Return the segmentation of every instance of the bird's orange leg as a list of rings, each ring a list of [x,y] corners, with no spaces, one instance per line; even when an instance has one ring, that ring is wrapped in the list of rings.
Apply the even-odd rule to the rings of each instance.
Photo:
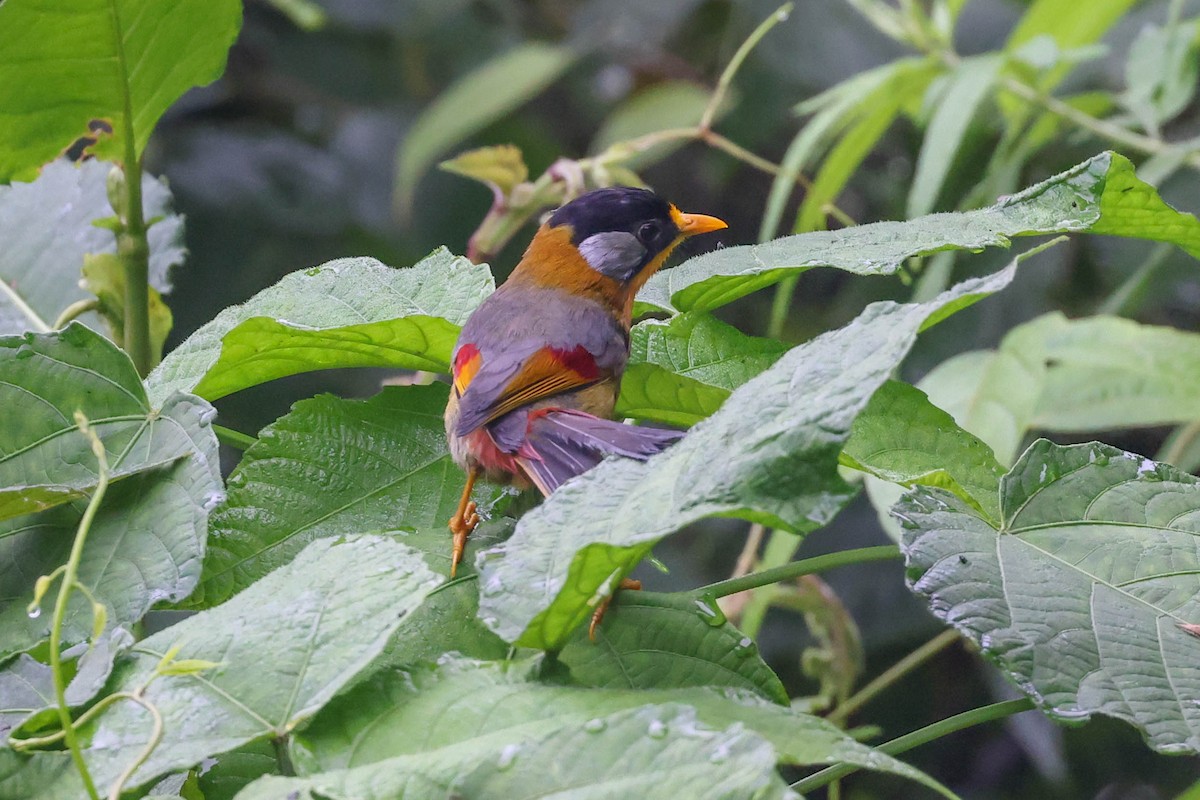
[[[593,643],[596,640],[595,633],[602,621],[615,594],[608,597],[601,601],[594,612],[589,626],[588,633],[589,638]],[[637,580],[625,578],[622,581],[617,591],[624,590],[640,590],[642,586],[641,582]]]
[[[449,527],[453,535],[452,558],[450,577],[454,577],[464,554],[467,538],[481,520],[476,509],[476,503],[469,498],[479,474],[479,469],[476,465],[468,468],[467,481],[456,512],[449,521]]]

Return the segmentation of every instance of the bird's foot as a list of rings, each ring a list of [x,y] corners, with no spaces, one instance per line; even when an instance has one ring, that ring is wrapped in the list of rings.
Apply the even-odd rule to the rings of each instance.
[[[449,520],[449,527],[453,535],[452,554],[452,562],[449,577],[454,578],[458,567],[462,560],[467,539],[481,520],[474,501],[469,501]]]
[[[600,602],[593,614],[588,630],[588,634],[589,638],[592,642],[596,641],[596,631],[603,619],[615,594],[607,597]],[[627,590],[640,590],[642,587],[641,581],[637,580],[624,578],[616,591]]]

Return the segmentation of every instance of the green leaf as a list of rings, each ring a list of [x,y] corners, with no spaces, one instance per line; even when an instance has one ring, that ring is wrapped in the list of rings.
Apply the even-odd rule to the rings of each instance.
[[[1080,722],[1097,713],[1122,719],[1138,727],[1155,750],[1174,753],[1200,752],[1200,675],[1196,668],[1200,642],[1179,627],[1200,619],[1200,480],[1168,466],[1098,443],[1062,447],[1041,439],[1029,448],[1001,483],[1001,526],[993,527],[955,496],[938,489],[920,488],[907,495],[895,511],[905,528],[904,545],[912,589],[928,599],[933,612],[979,644],[1050,717],[1064,722]]]
[[[1200,28],[1200,20],[1190,20],[1163,28],[1152,25],[1143,26],[1130,47],[1125,72],[1127,90],[1121,97],[1121,103],[1134,114],[1144,129],[1153,136],[1160,137],[1160,126],[1173,119],[1185,109],[1195,95],[1200,78],[1197,33]]]
[[[265,741],[260,741],[217,756],[214,763],[199,776],[197,781],[204,800],[231,800],[245,787],[261,776],[275,774],[279,769],[278,759],[272,743]]]
[[[1000,478],[1004,471],[987,445],[957,425],[951,415],[932,404],[921,389],[895,381],[887,381],[874,395],[854,423],[843,451],[842,463],[886,481],[905,486],[921,485],[936,486],[952,492],[993,520],[999,519],[998,492]]]
[[[738,517],[795,532],[806,532],[826,523],[854,493],[837,474],[837,461],[854,419],[909,351],[919,330],[944,307],[979,298],[1008,285],[1016,265],[994,275],[962,283],[927,304],[874,303],[848,326],[823,335],[789,351],[775,365],[734,392],[718,412],[697,425],[679,444],[645,462],[614,458],[566,484],[521,519],[511,540],[478,556],[482,585],[480,616],[502,639],[541,649],[556,649],[659,539],[690,523],[708,516]]]
[[[90,495],[99,480],[98,467],[90,440],[80,432],[72,415],[82,409],[106,448],[112,481],[169,464],[195,453],[194,433],[175,419],[152,415],[137,375],[125,353],[89,329],[77,323],[58,333],[0,337],[0,401],[13,408],[24,407],[24,412],[11,418],[0,433],[0,521],[39,511]]]
[[[440,580],[426,568],[418,553],[386,537],[360,536],[316,541],[294,560],[224,605],[194,615],[144,640],[119,666],[112,683],[114,691],[134,691],[144,686],[143,698],[155,706],[165,720],[162,740],[132,777],[129,787],[143,784],[164,773],[198,764],[201,760],[263,738],[284,736],[309,719],[379,653],[388,639]],[[142,707],[122,701],[109,707],[81,730],[85,758],[98,786],[108,787],[146,744],[150,721]],[[198,675],[153,677],[162,656],[177,646],[179,658],[219,662],[219,666]]]
[[[35,724],[44,716],[57,722],[57,713],[50,711],[57,708],[51,667],[23,653],[0,670],[0,741],[7,741],[12,731],[24,725]],[[103,687],[112,670],[115,658],[133,645],[133,638],[124,628],[109,630],[93,642],[82,643],[66,650],[63,654],[68,669],[75,669],[65,691],[65,699],[70,707],[79,707],[89,702]]]
[[[592,642],[582,628],[559,654],[559,660],[568,667],[573,681],[579,685],[599,688],[660,689],[695,686],[732,687],[751,691],[783,706],[790,702],[782,682],[761,658],[755,642],[706,607],[699,610],[696,599],[686,594],[665,594],[642,591],[623,591],[616,596]]]
[[[0,522],[0,659],[32,647],[49,636],[49,613],[31,619],[26,612],[36,578],[65,563],[89,495],[97,480],[96,462],[87,439],[77,431],[71,416],[80,409],[100,434],[118,481],[110,487],[90,531],[82,556],[79,579],[108,608],[109,626],[131,627],[155,602],[182,599],[197,585],[209,511],[222,496],[216,438],[210,426],[214,410],[201,399],[176,394],[158,412],[152,411],[129,357],[109,341],[82,325],[74,324],[57,333],[0,338],[0,404],[24,410],[10,418],[0,433],[0,484],[10,487],[0,494],[6,512],[44,508]],[[92,634],[91,604],[77,592],[69,605],[63,637],[68,642],[82,641]]]
[[[904,108],[922,95],[937,74],[937,66],[927,61],[905,62],[883,83],[856,108],[858,118],[851,124],[843,137],[828,155],[807,191],[798,213],[794,229],[799,232],[821,230],[826,227],[827,205],[835,201],[850,178]]]
[[[1051,314],[1029,323],[1041,338],[1043,360],[1046,364],[1045,381],[1030,427],[1073,432],[1109,430],[1113,428],[1186,423],[1200,418],[1200,334],[1165,327],[1145,325],[1117,317],[1094,317],[1070,321],[1060,314]]]
[[[1054,312],[1012,329],[996,351],[975,351],[957,356],[936,367],[920,384],[935,404],[952,414],[960,426],[989,444],[1002,464],[1011,462],[1028,431],[1035,428],[1071,432],[1110,430],[1116,428],[1185,423],[1200,418],[1200,386],[1191,378],[1200,372],[1200,335],[1170,328],[1145,325],[1114,317],[1094,317],[1072,321]]]
[[[1036,0],[1025,13],[1009,37],[1005,50],[1011,52],[1037,37],[1051,36],[1060,50],[1068,50],[1088,45],[1099,40],[1110,27],[1134,4],[1137,0],[1093,0],[1089,3],[1086,14],[1080,14],[1079,4],[1073,0]]]
[[[570,735],[581,728],[597,735],[587,752],[623,746],[623,738],[608,739],[602,719],[607,715],[652,704],[684,704],[694,708],[700,724],[720,730],[737,721],[772,744],[777,762],[793,765],[852,763],[910,778],[933,788],[939,786],[919,771],[866,747],[825,721],[743,691],[699,687],[649,690],[593,689],[545,684],[536,680],[540,659],[502,663],[485,663],[446,658],[439,666],[412,671],[382,673],[333,701],[304,731],[299,732],[292,742],[293,759],[302,775],[378,764],[380,769],[363,774],[388,774],[401,781],[412,775],[460,774],[467,766],[499,758],[511,744],[536,736]]]
[[[461,78],[440,94],[408,131],[399,148],[396,167],[397,209],[402,216],[409,217],[420,179],[438,157],[536,96],[570,67],[578,56],[569,48],[538,42],[525,42],[490,60]]]
[[[1200,258],[1200,223],[1191,214],[1179,213],[1162,201],[1154,188],[1138,180],[1128,159],[1108,151],[990,207],[961,213],[936,214],[906,222],[879,222],[836,231],[798,234],[762,244],[725,248],[690,259],[679,266],[656,273],[638,296],[639,310],[672,312],[712,309],[816,266],[829,266],[862,275],[893,274],[907,258],[953,249],[977,250],[991,246],[1009,246],[1010,237],[1065,232],[1090,232],[1169,242]]]
[[[92,296],[78,285],[86,254],[116,254],[116,240],[112,232],[93,224],[115,214],[107,198],[106,179],[113,165],[93,159],[76,165],[60,160],[46,165],[34,182],[0,185],[0,240],[6,244],[0,251],[0,334],[49,331],[66,306]],[[183,218],[171,212],[172,196],[164,181],[143,175],[143,200],[147,217],[160,218],[147,232],[150,254],[150,285],[161,294],[170,291],[169,268],[184,261]],[[99,320],[90,314],[82,320],[99,330]]]
[[[602,124],[588,150],[596,155],[614,144],[630,141],[644,135],[668,129],[694,127],[699,124],[710,99],[710,91],[691,82],[677,80],[657,83],[632,95],[611,112]],[[625,166],[634,169],[644,167],[662,160],[685,144],[685,140],[676,140],[658,145],[622,161]]]
[[[438,587],[395,634],[374,664],[374,668],[403,667],[434,662],[448,652],[456,652],[466,657],[489,660],[502,660],[510,656],[510,646],[485,626],[477,617],[479,597],[477,578],[474,574],[462,576],[465,565],[460,565],[460,577]],[[496,525],[489,521],[481,524],[471,536],[470,545],[477,548],[497,541]],[[432,552],[423,553],[427,562],[447,561],[447,535],[441,533],[429,538]],[[504,533],[511,532],[511,521],[505,520]]]
[[[251,787],[238,799],[273,798],[368,800],[462,797],[528,798],[565,797],[592,800],[630,796],[650,798],[690,797],[698,800],[785,799],[794,796],[774,769],[774,753],[768,742],[735,722],[723,731],[715,731],[697,723],[695,711],[683,705],[661,705],[619,711],[586,724],[549,732],[537,731],[483,762],[448,768],[418,757],[403,757],[351,770],[298,779],[266,778]]]
[[[427,554],[440,572],[449,573],[450,539],[446,524],[456,507],[466,478],[449,456],[442,417],[449,393],[446,385],[389,387],[367,401],[352,401],[324,395],[297,403],[292,411],[264,430],[228,480],[229,499],[213,516],[201,587],[192,605],[207,606],[223,601],[289,561],[314,539],[364,532],[402,530],[405,542]],[[476,500],[486,510],[496,490],[481,487]]]
[[[521,150],[514,145],[497,145],[468,151],[459,155],[452,160],[444,161],[439,164],[440,169],[483,183],[493,190],[497,198],[507,198],[516,187],[528,179],[528,171]]]
[[[1004,60],[998,53],[963,59],[950,76],[949,85],[927,125],[907,203],[907,217],[912,218],[930,213],[934,208],[968,128],[982,104],[991,93]]]
[[[697,313],[677,316],[666,322],[652,320],[640,323],[632,328],[630,365],[623,378],[616,411],[617,415],[660,421],[670,424],[690,425],[714,413],[730,392],[774,363],[788,347],[775,340],[749,336],[707,314]]]
[[[0,104],[5,122],[0,127],[0,182],[33,177],[37,170],[84,136],[96,141],[87,151],[101,158],[124,160],[128,134],[139,156],[160,116],[188,89],[214,81],[223,71],[228,50],[237,35],[241,21],[241,4],[235,0],[183,0],[169,4],[137,0],[65,0],[55,3],[52,13],[36,2],[9,2],[0,7],[0,51],[6,54],[0,69]]]
[[[1046,367],[1039,334],[1035,327],[1025,325],[1012,329],[996,351],[972,351],[958,355],[938,365],[917,386],[928,394],[931,403],[948,412],[962,429],[976,436],[990,447],[1001,465],[1010,465],[1018,452],[1037,407],[1044,383]]]
[[[487,266],[476,265],[441,248],[409,269],[394,269],[369,258],[341,259],[291,274],[241,305],[227,308],[171,352],[146,380],[150,396],[156,403],[175,390],[193,391],[210,401],[267,381],[307,371],[340,367],[391,367],[445,372],[460,325],[495,286]]]

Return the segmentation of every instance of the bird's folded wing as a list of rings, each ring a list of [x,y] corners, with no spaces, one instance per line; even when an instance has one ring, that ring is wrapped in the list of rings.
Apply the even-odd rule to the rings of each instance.
[[[488,363],[483,354],[473,348],[466,359],[456,359],[454,379],[455,389],[460,395],[460,414],[457,425],[457,435],[464,435],[522,406],[603,380],[613,373],[598,366],[595,356],[582,345],[571,348],[541,347],[519,363],[503,363],[503,357],[496,363]]]

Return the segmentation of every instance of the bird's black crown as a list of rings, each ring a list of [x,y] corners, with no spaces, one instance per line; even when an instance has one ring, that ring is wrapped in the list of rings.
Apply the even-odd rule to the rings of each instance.
[[[591,191],[560,207],[551,216],[548,223],[551,227],[570,224],[572,231],[572,241],[577,245],[594,234],[615,231],[628,232],[638,237],[650,252],[657,252],[675,239],[679,232],[671,214],[671,205],[650,190],[628,187],[611,187]]]

